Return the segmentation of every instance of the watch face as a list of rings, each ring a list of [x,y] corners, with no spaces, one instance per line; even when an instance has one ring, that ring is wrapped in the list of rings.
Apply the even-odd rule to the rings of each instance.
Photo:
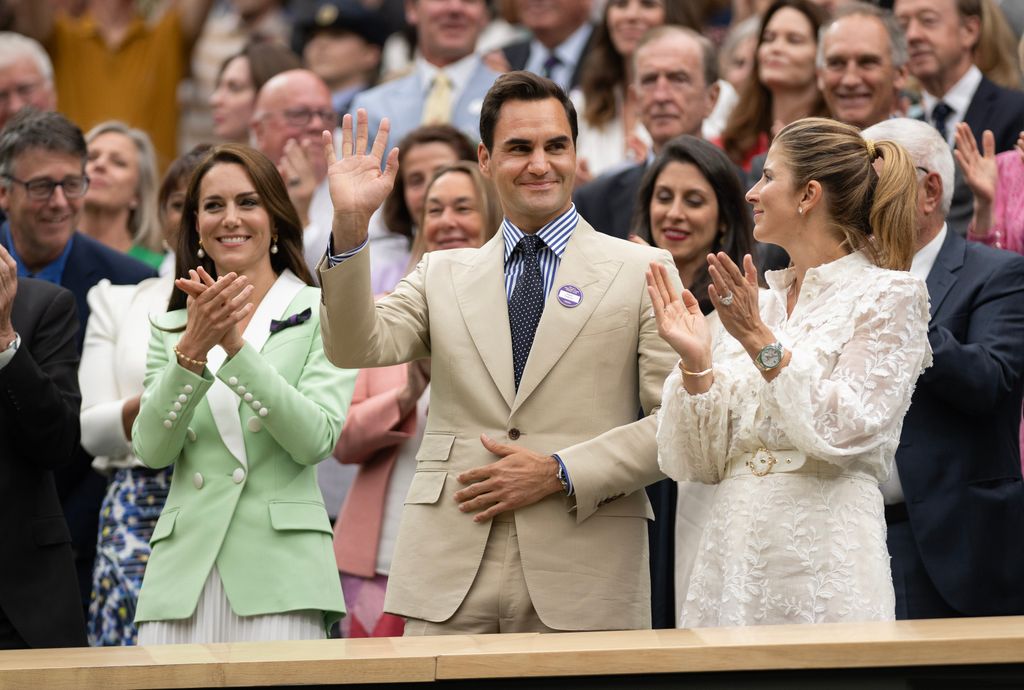
[[[762,349],[759,356],[762,366],[767,369],[771,369],[777,367],[781,362],[783,354],[783,348],[777,344],[773,344]]]

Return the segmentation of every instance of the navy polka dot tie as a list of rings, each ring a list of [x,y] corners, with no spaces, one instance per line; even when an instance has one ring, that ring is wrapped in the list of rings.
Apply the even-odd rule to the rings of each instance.
[[[518,389],[532,345],[537,327],[544,308],[544,287],[537,254],[544,244],[542,239],[534,235],[523,235],[516,247],[522,258],[522,271],[518,277],[509,304],[509,314],[511,330],[515,387]]]

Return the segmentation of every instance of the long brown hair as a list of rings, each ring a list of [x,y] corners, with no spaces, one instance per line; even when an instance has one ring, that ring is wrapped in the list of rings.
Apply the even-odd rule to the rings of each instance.
[[[617,109],[617,95],[625,92],[627,78],[626,57],[619,53],[613,44],[608,26],[608,12],[613,2],[608,2],[605,7],[602,21],[594,30],[594,35],[581,69],[580,86],[585,98],[585,109],[582,115],[590,126],[599,127],[614,119]],[[662,25],[682,25],[699,32],[701,28],[701,15],[695,3],[676,0],[664,0],[665,20]]]
[[[851,251],[864,250],[875,264],[887,269],[908,270],[915,251],[917,179],[914,163],[903,147],[890,140],[869,141],[862,138],[857,128],[828,118],[806,118],[787,125],[778,135],[773,145],[790,169],[795,187],[799,188],[814,180],[820,184],[824,192],[831,229],[843,238],[843,244]],[[880,173],[876,173],[873,163],[877,156],[884,160]]]
[[[276,237],[278,252],[270,254],[270,263],[276,275],[289,268],[300,280],[311,286],[315,284],[304,259],[301,223],[276,167],[264,154],[246,145],[230,143],[211,148],[191,177],[186,194],[176,246],[175,276],[188,278],[188,270],[202,266],[212,277],[217,278],[216,266],[210,256],[198,257],[200,239],[196,223],[198,215],[201,183],[205,176],[218,164],[238,164],[245,170],[269,216],[272,230]],[[175,286],[167,309],[171,311],[186,307],[187,295]]]
[[[762,133],[770,136],[772,125],[772,94],[760,80],[758,52],[764,41],[766,27],[776,12],[784,8],[794,8],[808,19],[812,27],[812,38],[816,43],[824,17],[820,8],[808,0],[776,0],[766,11],[759,30],[750,74],[741,89],[738,102],[729,117],[721,136],[722,146],[733,162],[739,165],[755,147]],[[820,92],[810,115],[825,117],[828,113],[823,97]]]

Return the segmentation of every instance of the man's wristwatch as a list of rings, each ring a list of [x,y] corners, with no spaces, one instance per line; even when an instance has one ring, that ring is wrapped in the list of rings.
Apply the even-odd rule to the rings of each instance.
[[[562,463],[558,463],[558,467],[557,471],[556,476],[561,486],[563,492],[567,495],[569,494],[569,485],[564,465]]]
[[[780,342],[776,342],[763,347],[754,359],[755,365],[763,372],[767,372],[776,368],[781,364],[784,353],[784,349]]]

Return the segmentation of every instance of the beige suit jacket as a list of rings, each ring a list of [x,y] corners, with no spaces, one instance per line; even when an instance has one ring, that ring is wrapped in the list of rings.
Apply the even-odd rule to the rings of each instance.
[[[662,478],[656,459],[654,410],[660,401],[663,381],[678,358],[658,335],[644,280],[650,260],[660,260],[677,276],[669,253],[601,235],[582,219],[565,250],[544,310],[518,392],[514,389],[511,339],[504,279],[503,238],[500,232],[481,249],[450,250],[426,255],[420,265],[387,297],[375,303],[370,289],[368,252],[364,251],[332,269],[320,264],[324,300],[321,321],[327,358],[342,367],[382,366],[431,357],[431,401],[425,437],[417,455],[417,470],[407,497],[388,585],[385,611],[435,622],[447,620],[459,607],[476,576],[490,528],[459,512],[453,495],[460,487],[457,474],[497,460],[480,443],[479,434],[544,453],[559,452],[574,483],[575,496],[553,495],[514,514],[526,582],[535,607],[545,625],[562,631],[651,627],[646,520],[653,517],[643,486]],[[584,295],[577,307],[565,307],[556,299],[560,286],[575,285]],[[648,416],[637,422],[640,406]]]

